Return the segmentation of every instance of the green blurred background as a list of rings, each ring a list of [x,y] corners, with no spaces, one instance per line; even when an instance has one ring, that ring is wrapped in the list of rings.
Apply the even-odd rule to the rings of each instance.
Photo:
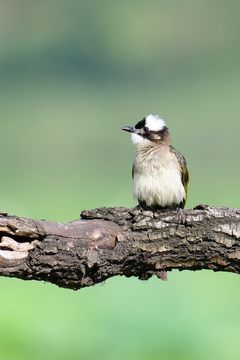
[[[158,114],[165,120],[170,130],[174,146],[186,156],[190,173],[189,197],[186,208],[191,208],[200,203],[219,206],[239,207],[238,179],[240,175],[239,163],[240,61],[240,1],[174,0],[170,1],[50,0],[0,0],[0,137],[1,167],[0,210],[9,214],[32,218],[66,222],[78,219],[81,210],[105,206],[135,206],[131,192],[132,185],[131,168],[135,150],[129,135],[119,130],[122,126],[135,124],[149,113]],[[39,282],[0,278],[1,293],[0,308],[0,360],[62,360],[66,359],[131,360],[186,360],[239,359],[240,345],[240,279],[238,275],[203,271],[195,272],[169,272],[167,283],[154,278],[146,282],[131,278],[112,278],[104,284],[74,292]]]

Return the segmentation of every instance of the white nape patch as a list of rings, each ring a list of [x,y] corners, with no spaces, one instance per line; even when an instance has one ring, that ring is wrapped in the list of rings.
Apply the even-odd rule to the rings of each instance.
[[[146,127],[147,127],[152,131],[161,131],[166,125],[163,119],[161,119],[158,115],[154,115],[150,114],[151,115],[146,116]]]
[[[135,133],[132,133],[131,135],[131,139],[134,145],[135,145],[143,141],[146,141],[146,139],[145,139],[141,136]]]

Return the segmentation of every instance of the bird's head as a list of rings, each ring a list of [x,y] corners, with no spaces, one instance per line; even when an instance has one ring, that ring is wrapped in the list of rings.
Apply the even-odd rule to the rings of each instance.
[[[123,130],[130,132],[132,136],[132,142],[135,144],[141,143],[145,140],[155,143],[158,143],[165,142],[170,145],[170,139],[168,131],[168,129],[163,119],[162,120],[159,116],[150,114],[151,115],[149,115],[145,117],[135,125],[135,127],[126,126],[121,128]]]

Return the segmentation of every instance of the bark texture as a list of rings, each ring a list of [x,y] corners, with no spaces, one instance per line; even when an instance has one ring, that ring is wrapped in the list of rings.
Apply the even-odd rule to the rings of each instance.
[[[240,273],[240,209],[206,206],[200,205],[191,210],[184,210],[184,217],[177,211],[152,212],[136,208],[129,209],[120,207],[114,208],[101,208],[82,212],[81,219],[66,224],[62,223],[22,218],[0,214],[0,275],[28,280],[32,279],[47,281],[66,288],[70,288],[75,290],[101,282],[115,275],[135,276],[144,280],[155,274],[161,279],[166,280],[166,272],[173,269],[188,270],[210,269],[216,271],[225,271]]]

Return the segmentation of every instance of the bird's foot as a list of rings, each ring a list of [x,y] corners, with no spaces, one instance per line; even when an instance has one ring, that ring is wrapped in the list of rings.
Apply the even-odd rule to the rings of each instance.
[[[148,207],[147,207],[145,203],[141,202],[142,203],[139,202],[138,206],[140,210],[152,210]]]
[[[178,209],[177,220],[178,218],[177,224],[177,228],[180,225],[186,225],[186,211],[184,209],[180,208]]]

